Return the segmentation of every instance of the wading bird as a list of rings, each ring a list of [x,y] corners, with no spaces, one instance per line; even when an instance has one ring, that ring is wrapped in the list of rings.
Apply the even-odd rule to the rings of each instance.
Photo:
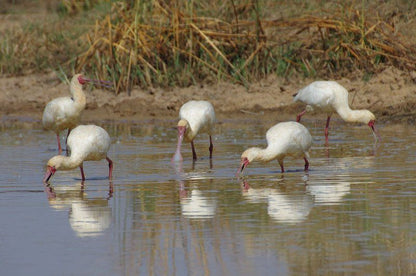
[[[52,157],[47,163],[47,169],[43,181],[47,182],[56,171],[61,170],[71,170],[77,167],[80,168],[82,180],[85,180],[83,165],[83,161],[98,161],[105,158],[108,162],[109,166],[109,179],[113,178],[112,177],[113,162],[107,155],[111,142],[111,140],[107,132],[101,127],[94,125],[79,125],[72,130],[67,140],[67,146],[70,151],[70,156],[59,155]]]
[[[367,124],[372,129],[375,139],[380,138],[375,128],[375,118],[374,114],[367,110],[353,110],[349,107],[348,100],[348,91],[341,85],[334,81],[316,81],[298,91],[294,96],[294,102],[298,101],[307,105],[304,111],[298,114],[296,121],[299,122],[301,118],[307,111],[316,109],[327,114],[327,120],[325,130],[325,134],[326,142],[328,142],[328,130],[331,116],[336,111],[342,119],[347,122],[357,122]]]
[[[183,105],[180,109],[179,114],[180,119],[177,125],[178,133],[178,142],[176,151],[171,161],[182,161],[182,156],[180,152],[181,148],[182,141],[184,140],[191,143],[193,158],[194,161],[197,160],[197,157],[193,141],[195,137],[198,133],[208,133],[210,142],[209,150],[210,154],[210,158],[212,158],[213,146],[212,139],[212,135],[215,122],[215,114],[214,109],[211,103],[207,101],[189,101]]]
[[[108,86],[106,81],[96,80],[91,80],[86,78],[80,74],[75,74],[71,80],[70,85],[70,89],[71,97],[60,97],[48,102],[44,110],[42,120],[43,126],[45,129],[54,131],[57,137],[59,154],[61,154],[62,150],[59,134],[63,129],[68,129],[67,140],[72,128],[77,126],[80,120],[82,112],[85,108],[86,104],[86,97],[83,91],[82,86],[88,82],[90,82],[104,86]]]
[[[304,168],[306,172],[310,166],[308,161],[309,155],[308,150],[310,149],[312,142],[312,138],[306,127],[299,123],[295,122],[283,122],[277,124],[269,129],[266,134],[267,146],[265,149],[254,147],[247,149],[241,156],[241,162],[239,170],[237,171],[237,175],[242,172],[252,161],[259,161],[266,162],[277,159],[281,168],[281,172],[284,172],[283,160],[286,156],[299,157],[303,157],[305,164]]]

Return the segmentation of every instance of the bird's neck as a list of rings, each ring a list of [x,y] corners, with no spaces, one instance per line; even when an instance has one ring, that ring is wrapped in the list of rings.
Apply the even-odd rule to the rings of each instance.
[[[86,97],[84,93],[81,85],[78,85],[71,87],[71,92],[74,102],[83,109],[85,108],[86,102]]]
[[[276,158],[279,154],[279,150],[275,148],[269,146],[266,148],[253,148],[256,154],[255,160],[257,160],[261,162],[268,162]]]
[[[63,156],[60,168],[60,170],[71,170],[80,166],[82,162],[82,158],[78,158],[78,157],[71,154],[71,156]]]
[[[359,122],[362,115],[362,110],[353,110],[348,106],[337,109],[337,112],[344,121],[349,122]]]

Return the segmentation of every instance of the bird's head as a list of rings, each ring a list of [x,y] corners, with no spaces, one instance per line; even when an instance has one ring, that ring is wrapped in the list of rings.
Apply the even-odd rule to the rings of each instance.
[[[366,124],[370,125],[370,122],[372,122],[374,123],[376,119],[375,115],[371,112],[367,110],[360,110],[360,114],[361,113],[359,117],[360,118],[360,122]]]
[[[371,112],[367,110],[360,110],[361,113],[360,120],[361,118],[360,122],[368,125],[371,129],[376,140],[381,139],[375,127],[375,122],[376,118],[374,114]]]
[[[381,138],[377,130],[376,129],[375,124],[375,120],[370,120],[368,123],[368,125],[372,130],[374,137],[376,141],[379,140],[381,140]]]
[[[46,182],[54,175],[56,171],[61,169],[63,168],[63,164],[65,157],[66,156],[58,155],[53,157],[47,162],[47,168],[44,177],[43,181]]]
[[[185,134],[187,129],[189,128],[189,124],[187,120],[182,119],[178,122],[177,126],[178,132],[178,137],[182,137],[183,138]]]
[[[243,171],[252,161],[256,159],[261,149],[259,148],[257,148],[253,147],[255,148],[250,148],[243,152],[241,156],[241,160],[239,170],[237,171],[237,175],[243,172]]]
[[[109,81],[99,80],[89,79],[87,78],[81,74],[78,74],[74,75],[71,81],[71,84],[74,85],[81,85],[81,86],[87,83],[92,83],[96,85],[103,86],[109,88],[111,88],[111,84],[113,84]]]
[[[86,84],[89,80],[84,77],[83,75],[79,74],[78,75],[77,73],[76,78],[81,85],[82,85]]]

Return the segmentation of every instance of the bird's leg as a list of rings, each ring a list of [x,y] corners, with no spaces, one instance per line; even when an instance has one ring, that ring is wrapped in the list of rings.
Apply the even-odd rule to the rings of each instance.
[[[192,152],[193,156],[193,161],[196,161],[197,159],[197,157],[193,141],[191,141]]]
[[[56,134],[57,138],[58,146],[59,156],[62,152],[62,150],[60,140],[59,133]]]
[[[304,157],[305,165],[305,169],[303,170],[308,171],[309,165],[309,163],[306,157]]]
[[[110,179],[109,186],[109,190],[107,200],[108,200],[112,197],[113,193],[113,183]]]
[[[65,139],[66,153],[67,157],[68,155],[68,146],[67,145],[68,137],[71,131],[71,130],[69,127],[67,134],[66,141]]]
[[[284,171],[283,160],[278,160],[279,164],[281,168],[281,172],[284,173]]]
[[[329,125],[331,116],[328,116],[327,119],[325,130],[325,140],[327,145],[328,143],[328,136],[329,132],[328,128],[329,130]]]
[[[298,114],[296,120],[296,122],[300,122],[302,116],[306,113],[306,108],[305,110]]]
[[[112,179],[113,161],[108,157],[106,157],[107,162],[108,160],[109,170],[109,179]]]
[[[80,168],[82,181],[86,180],[85,179],[84,171],[83,168],[83,164],[81,163],[80,167],[79,165]]]
[[[209,135],[210,144],[209,148],[210,154],[210,159],[212,159],[213,146],[212,139],[211,135]]]

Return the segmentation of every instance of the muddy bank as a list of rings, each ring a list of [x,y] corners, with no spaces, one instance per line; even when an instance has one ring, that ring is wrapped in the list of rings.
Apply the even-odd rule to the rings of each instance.
[[[278,114],[283,117],[293,117],[302,109],[302,105],[292,103],[292,96],[296,91],[314,80],[310,79],[268,77],[270,78],[252,84],[247,88],[243,86],[224,82],[213,85],[201,85],[184,88],[149,88],[145,89],[137,88],[133,89],[129,97],[126,92],[116,95],[111,91],[90,87],[86,87],[87,107],[83,117],[86,121],[91,120],[140,120],[146,118],[176,118],[180,107],[185,102],[192,99],[204,99],[212,102],[216,110],[218,118],[241,115],[252,116],[261,116],[269,114]],[[416,115],[416,73],[407,73],[394,68],[388,68],[366,82],[362,80],[363,76],[358,72],[346,78],[336,80],[350,91],[349,101],[352,108],[357,109],[365,108],[373,111],[380,121],[399,121],[414,122]],[[43,109],[47,102],[56,97],[69,95],[69,88],[67,84],[62,83],[56,75],[52,74],[33,75],[20,77],[0,78],[0,107],[3,120],[8,119],[30,118],[34,120],[41,120]]]

